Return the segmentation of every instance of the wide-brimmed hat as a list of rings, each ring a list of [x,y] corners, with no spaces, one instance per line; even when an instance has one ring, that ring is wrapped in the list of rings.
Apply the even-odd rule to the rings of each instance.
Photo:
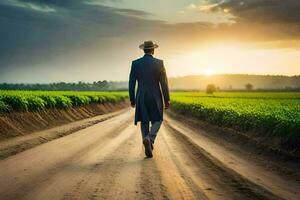
[[[141,49],[154,49],[158,47],[159,46],[151,41],[146,41],[138,47]]]

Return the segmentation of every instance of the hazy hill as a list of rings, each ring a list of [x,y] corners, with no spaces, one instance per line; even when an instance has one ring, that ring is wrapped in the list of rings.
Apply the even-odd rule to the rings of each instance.
[[[285,89],[289,88],[294,89],[300,89],[300,76],[285,76],[263,75],[240,75],[213,75],[212,76],[196,75],[180,77],[169,78],[170,89],[176,89],[183,90],[187,89],[204,90],[208,84],[214,84],[222,90],[229,90],[233,89],[234,90],[245,89],[245,84],[250,83],[254,86],[254,89]]]
[[[300,76],[283,76],[261,75],[215,75],[211,76],[197,75],[190,75],[192,76],[174,77],[169,78],[170,89],[175,90],[205,90],[208,84],[214,84],[222,90],[241,90],[245,89],[245,84],[249,83],[253,85],[254,89],[271,90],[300,90]],[[68,90],[91,91],[123,90],[128,90],[128,81],[108,81],[104,80],[91,83],[82,82],[80,81],[76,83],[67,83],[63,82],[43,84],[34,83],[36,84],[24,83],[20,84],[8,83],[0,83],[0,90]]]

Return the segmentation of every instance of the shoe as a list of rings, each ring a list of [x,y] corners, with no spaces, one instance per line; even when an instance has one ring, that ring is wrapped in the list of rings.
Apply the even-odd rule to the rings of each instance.
[[[153,157],[152,153],[151,144],[150,140],[147,138],[146,137],[143,141],[143,142],[145,149],[145,155],[149,158]]]
[[[150,142],[151,146],[152,152],[154,148],[154,143],[151,139]]]

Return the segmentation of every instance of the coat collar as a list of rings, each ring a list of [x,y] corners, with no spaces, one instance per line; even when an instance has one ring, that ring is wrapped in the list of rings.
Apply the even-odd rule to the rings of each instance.
[[[144,54],[144,57],[148,56],[153,57],[153,55],[151,54]]]

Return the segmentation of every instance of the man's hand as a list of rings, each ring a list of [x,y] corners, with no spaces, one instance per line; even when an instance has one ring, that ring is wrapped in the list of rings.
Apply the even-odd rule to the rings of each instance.
[[[131,102],[131,107],[134,108],[135,108],[135,103],[133,102]]]
[[[169,109],[170,105],[170,101],[166,101],[168,102],[165,102],[165,109]]]

